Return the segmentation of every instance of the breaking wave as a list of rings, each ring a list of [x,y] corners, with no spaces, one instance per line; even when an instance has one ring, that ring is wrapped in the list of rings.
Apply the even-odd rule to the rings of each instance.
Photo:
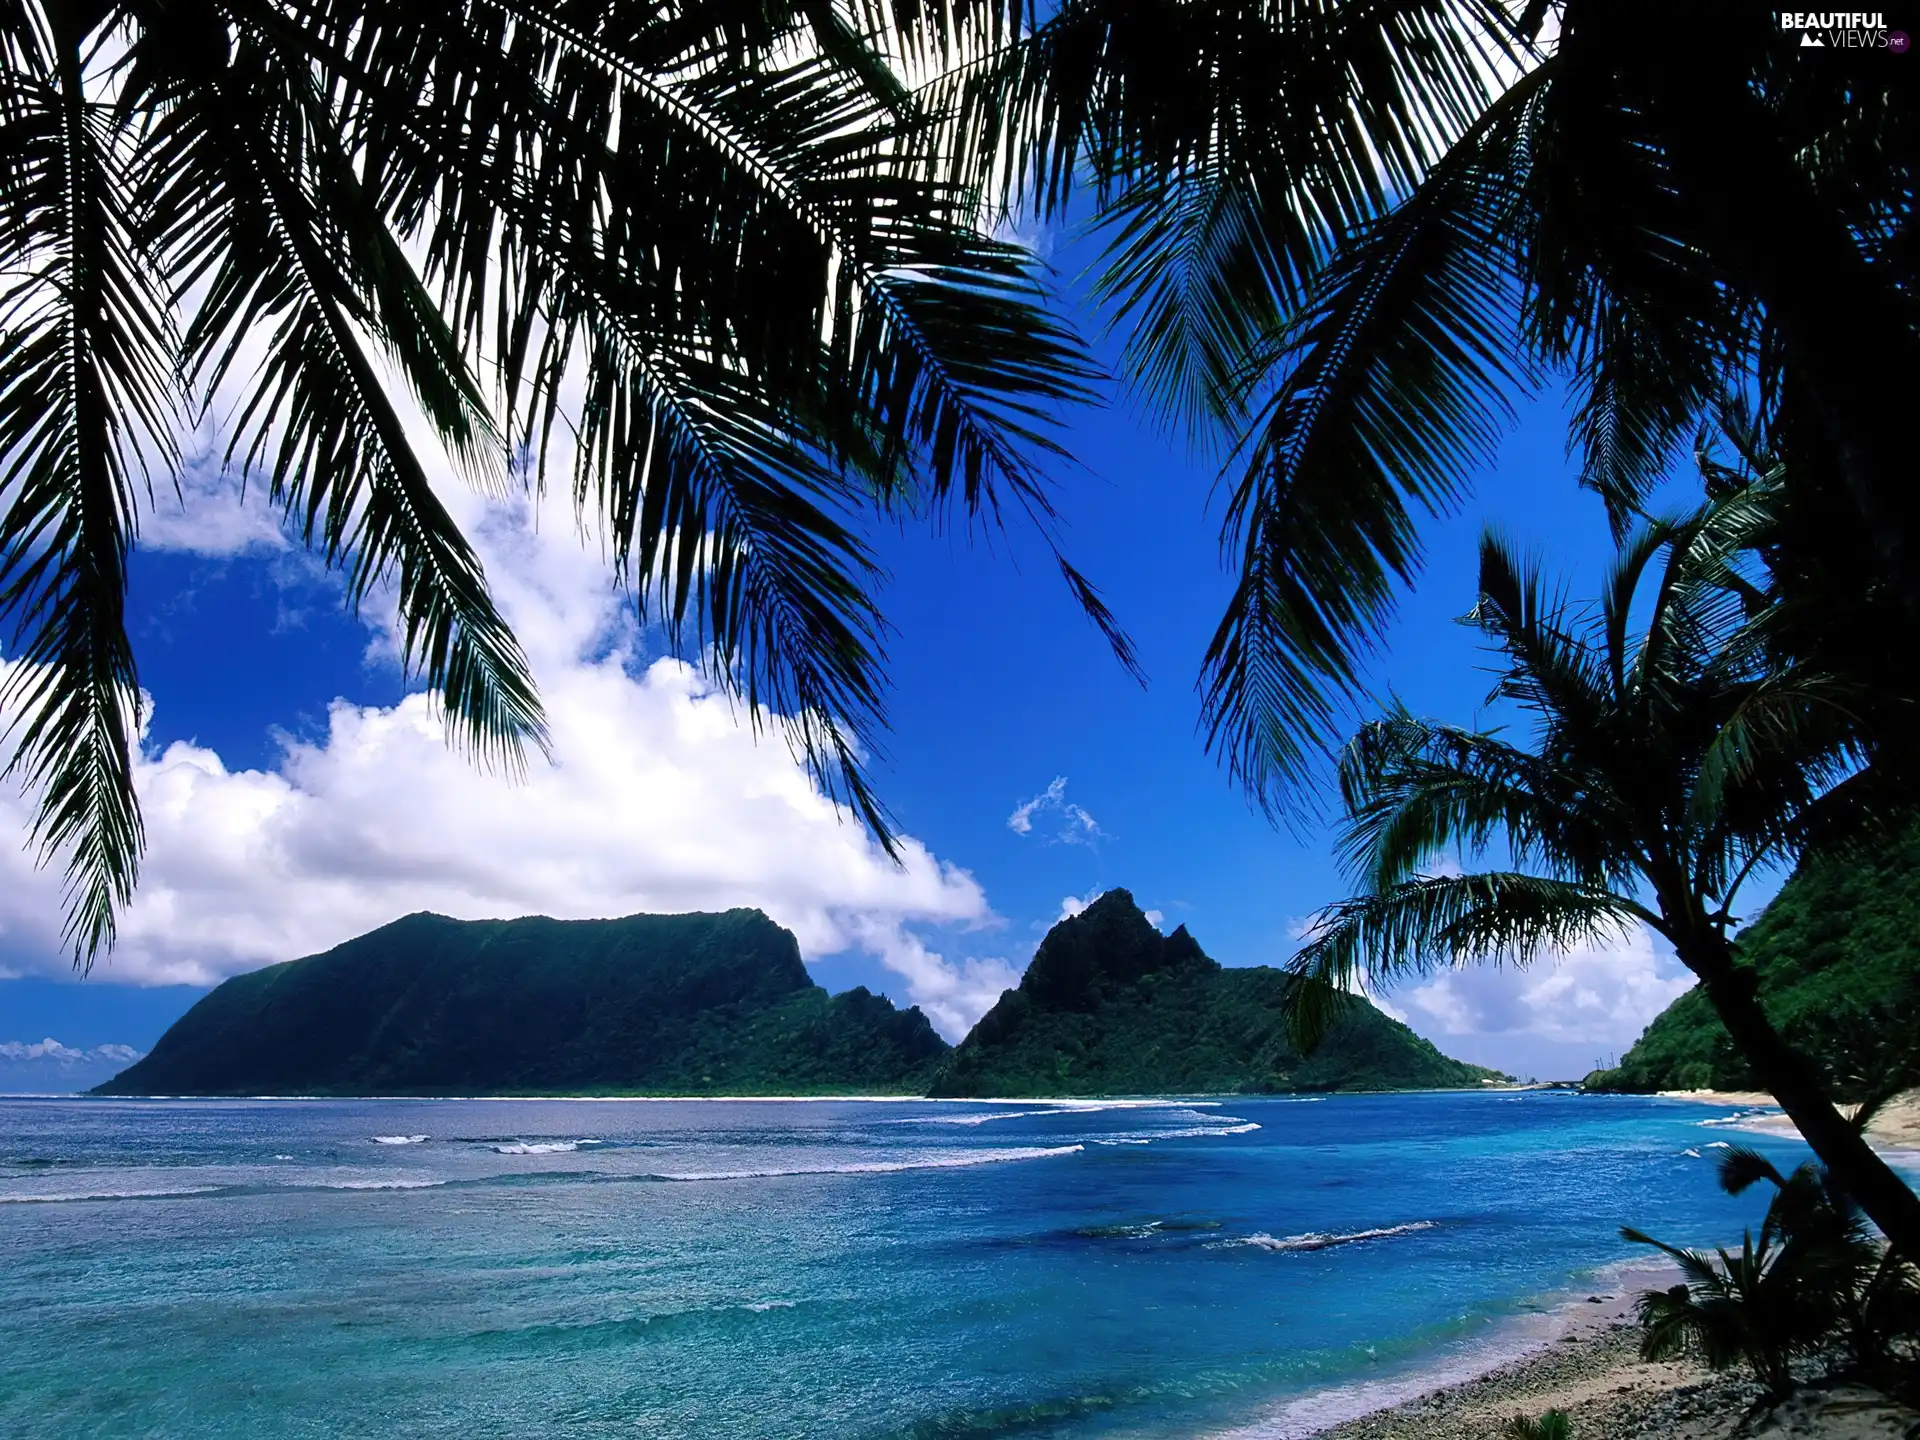
[[[442,1179],[398,1178],[355,1178],[318,1181],[309,1186],[287,1187],[292,1189],[309,1188],[358,1191],[391,1190],[406,1190],[435,1188],[449,1183]]]
[[[1290,1253],[1317,1251],[1345,1245],[1397,1237],[1437,1228],[1438,1222],[1429,1219],[1399,1225],[1342,1233],[1309,1232],[1285,1237],[1276,1237],[1262,1232],[1218,1243],[1220,1247],[1251,1247],[1269,1251]]]
[[[1051,1147],[1025,1147],[888,1161],[824,1164],[692,1172],[664,1172],[645,1177],[662,1181],[685,1182],[778,1178],[787,1176],[884,1174],[923,1170],[951,1169],[1054,1157],[1078,1152],[1085,1148],[1079,1144]]]
[[[496,1144],[491,1147],[496,1153],[507,1155],[538,1155],[576,1152],[583,1147],[598,1147],[607,1143],[596,1138],[558,1141],[520,1141]]]
[[[222,1186],[203,1186],[186,1187],[119,1189],[64,1193],[0,1193],[0,1204],[62,1203],[181,1197],[216,1193]]]

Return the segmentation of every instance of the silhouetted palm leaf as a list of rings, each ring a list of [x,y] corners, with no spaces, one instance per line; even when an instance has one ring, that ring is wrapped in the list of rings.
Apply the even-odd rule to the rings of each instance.
[[[1792,1362],[1843,1341],[1858,1365],[1883,1365],[1894,1337],[1912,1333],[1916,1315],[1907,1301],[1916,1282],[1911,1266],[1870,1239],[1856,1205],[1815,1165],[1802,1165],[1786,1177],[1767,1159],[1748,1147],[1735,1147],[1722,1154],[1717,1168],[1722,1187],[1735,1196],[1764,1181],[1774,1188],[1758,1237],[1749,1231],[1737,1256],[1722,1250],[1713,1255],[1669,1246],[1628,1227],[1622,1237],[1659,1248],[1677,1263],[1686,1283],[1639,1297],[1643,1357],[1658,1360],[1694,1350],[1715,1370],[1746,1362],[1776,1400],[1793,1386]]]
[[[1358,892],[1324,909],[1292,962],[1294,1027],[1303,1042],[1318,1038],[1338,995],[1477,960],[1520,964],[1594,940],[1618,939],[1640,926],[1668,940],[1823,1158],[1896,1240],[1912,1235],[1914,1196],[1839,1117],[1810,1070],[1770,1028],[1730,935],[1735,899],[1756,866],[1798,855],[1815,825],[1839,824],[1832,811],[1853,811],[1858,834],[1871,833],[1874,814],[1849,792],[1865,760],[1851,719],[1849,687],[1805,665],[1781,664],[1751,635],[1754,556],[1777,490],[1729,489],[1693,514],[1647,524],[1624,539],[1597,607],[1582,613],[1549,588],[1539,569],[1491,534],[1482,543],[1479,599],[1469,617],[1499,656],[1492,697],[1519,708],[1527,733],[1518,737],[1468,731],[1416,717],[1400,706],[1365,726],[1340,756],[1338,777],[1347,820],[1340,848]],[[1736,1187],[1774,1176],[1754,1155],[1730,1151],[1728,1177]],[[1507,863],[1467,875],[1439,873],[1458,860],[1472,866],[1499,849]],[[1688,1311],[1662,1312],[1674,1336],[1689,1334]],[[1785,1186],[1783,1206],[1798,1204],[1799,1184]]]
[[[1239,582],[1203,665],[1208,742],[1255,798],[1272,809],[1297,800],[1350,704],[1365,694],[1367,652],[1421,560],[1421,521],[1451,504],[1491,458],[1511,401],[1543,370],[1567,377],[1572,403],[1570,445],[1623,536],[1689,433],[1733,392],[1758,394],[1767,426],[1844,477],[1819,497],[1865,524],[1849,594],[1877,572],[1894,591],[1908,649],[1920,614],[1920,513],[1908,501],[1909,440],[1888,418],[1920,379],[1912,154],[1920,110],[1897,70],[1799,50],[1763,10],[1720,15],[1584,0],[1514,7],[1442,0],[1070,0],[1056,7],[974,0],[958,65],[933,88],[962,141],[936,154],[996,183],[1005,205],[1057,218],[1086,192],[1109,244],[1095,291],[1126,335],[1125,362],[1150,405],[1202,442],[1236,454],[1225,542]],[[1790,483],[1813,496],[1815,466],[1797,465]]]
[[[1032,255],[975,228],[976,196],[917,173],[933,125],[907,74],[947,51],[947,22],[909,4],[471,0],[432,10],[394,0],[5,0],[0,14],[0,448],[0,602],[18,629],[6,691],[15,770],[41,793],[40,846],[66,859],[76,960],[99,953],[135,880],[141,833],[130,773],[140,693],[120,607],[140,485],[174,466],[171,438],[184,416],[224,426],[227,452],[346,579],[353,604],[392,584],[407,665],[443,702],[453,735],[489,763],[513,765],[546,731],[527,661],[492,601],[479,561],[434,492],[418,425],[471,482],[504,492],[528,449],[536,485],[564,464],[584,521],[600,527],[642,610],[764,720],[778,718],[826,788],[892,843],[864,765],[885,716],[875,564],[859,534],[864,514],[1033,522],[1054,545],[1045,463],[1056,409],[1085,395],[1094,372],[1074,336],[1046,311]],[[1092,587],[1062,558],[1068,585],[1129,665],[1133,654]]]

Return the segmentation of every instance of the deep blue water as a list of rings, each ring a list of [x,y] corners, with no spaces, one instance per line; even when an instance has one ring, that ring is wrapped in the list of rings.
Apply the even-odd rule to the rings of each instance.
[[[1290,1399],[1452,1364],[1511,1341],[1518,1319],[1617,1280],[1623,1222],[1684,1243],[1735,1240],[1755,1207],[1716,1191],[1708,1145],[1734,1138],[1797,1161],[1801,1147],[1703,1126],[1726,1112],[1683,1102],[1539,1093],[1273,1099],[1100,1108],[1019,1103],[0,1100],[0,1434],[79,1436],[422,1436],[901,1437],[1189,1437],[1249,1426],[1279,1435]]]

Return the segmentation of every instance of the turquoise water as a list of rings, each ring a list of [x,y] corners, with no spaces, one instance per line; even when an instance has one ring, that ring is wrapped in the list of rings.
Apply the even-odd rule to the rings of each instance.
[[[1082,1107],[1023,1102],[0,1101],[0,1434],[82,1436],[447,1436],[886,1437],[1286,1435],[1307,1411],[1338,1411],[1352,1388],[1468,1364],[1515,1339],[1523,1319],[1617,1278],[1623,1222],[1688,1243],[1734,1239],[1753,1207],[1717,1193],[1708,1145],[1742,1137],[1793,1160],[1800,1147],[1702,1126],[1726,1112],[1679,1102],[1534,1092]]]

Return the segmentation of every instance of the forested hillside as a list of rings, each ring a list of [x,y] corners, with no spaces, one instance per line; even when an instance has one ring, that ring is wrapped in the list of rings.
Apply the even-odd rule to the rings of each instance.
[[[955,1050],[933,1086],[935,1095],[1075,1096],[1171,1093],[1413,1089],[1474,1086],[1499,1076],[1452,1059],[1357,996],[1315,1053],[1303,1057],[1288,1041],[1284,1002],[1291,978],[1270,967],[1225,968],[1207,956],[1183,926],[1162,937],[1124,890],[1112,890],[1079,915],[1059,922],[1044,940],[1016,990],[1008,991]]]
[[[1883,1083],[1920,1079],[1920,830],[1870,860],[1833,858],[1810,862],[1791,878],[1768,908],[1739,936],[1742,960],[1756,968],[1763,1004],[1788,1039],[1812,1058],[1843,1097]],[[1748,1088],[1755,1082],[1699,988],[1684,994],[1656,1019],[1616,1068],[1588,1076],[1588,1088],[1648,1092],[1665,1089]]]
[[[832,997],[809,977],[794,937],[755,909],[714,914],[644,915],[601,921],[518,920],[462,922],[431,914],[412,915],[323,953],[230,979],[204,998],[162,1037],[150,1055],[102,1087],[102,1093],[362,1095],[528,1093],[788,1094],[922,1091],[949,1048],[917,1009],[902,1010],[860,988]]]

